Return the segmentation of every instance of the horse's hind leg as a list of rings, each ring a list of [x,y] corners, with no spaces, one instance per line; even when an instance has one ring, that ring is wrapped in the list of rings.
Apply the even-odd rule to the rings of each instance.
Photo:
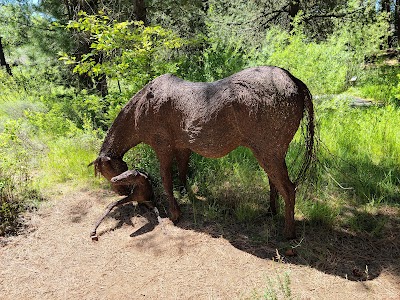
[[[269,179],[272,184],[276,189],[282,196],[285,202],[285,226],[284,233],[287,238],[291,239],[295,238],[295,225],[294,218],[295,196],[295,185],[291,182],[289,178],[286,164],[284,155],[272,154],[270,155],[258,152],[253,149],[253,152],[260,164],[268,175]],[[271,210],[273,210],[273,205],[271,201]],[[273,188],[271,193],[275,193]],[[275,199],[278,196],[274,196]],[[276,205],[275,208],[276,211]]]
[[[268,175],[270,190],[270,203],[269,212],[273,214],[271,215],[276,215],[277,213],[277,205],[278,195],[278,191],[272,181],[270,177]]]

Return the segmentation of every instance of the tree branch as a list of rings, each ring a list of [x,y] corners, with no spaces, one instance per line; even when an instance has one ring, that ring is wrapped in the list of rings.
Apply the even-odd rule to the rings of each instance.
[[[272,15],[268,20],[262,22],[262,24],[266,24],[271,21],[276,19],[281,13],[288,13],[287,9],[289,6],[289,4],[287,4],[276,10],[270,11],[263,10],[265,11],[260,15],[247,21],[241,22],[235,22],[227,23],[227,25],[239,26],[248,24],[253,23],[258,20],[265,17]]]
[[[10,23],[14,23],[20,25],[24,27],[30,28],[34,27],[33,28],[47,31],[54,32],[55,30],[50,27],[45,27],[37,25],[35,25],[32,23],[30,24],[22,22],[17,19],[9,19],[8,21],[3,19],[4,20],[0,20],[0,22],[6,24],[6,25]]]
[[[335,13],[317,14],[311,14],[303,18],[304,21],[310,21],[311,19],[318,18],[341,18],[358,13],[365,9],[365,7],[360,7],[362,8],[359,8],[349,12]]]

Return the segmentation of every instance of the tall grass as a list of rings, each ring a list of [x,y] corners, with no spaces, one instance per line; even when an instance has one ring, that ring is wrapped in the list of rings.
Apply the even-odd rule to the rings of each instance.
[[[26,210],[36,207],[42,199],[45,192],[57,183],[71,181],[87,181],[93,173],[86,165],[95,157],[99,145],[98,132],[92,129],[89,120],[84,118],[82,128],[51,107],[47,106],[43,94],[50,98],[52,93],[44,94],[42,87],[35,86],[35,78],[25,77],[17,72],[17,76],[11,77],[0,69],[0,150],[2,154],[0,158],[0,235],[16,232],[22,221],[20,214]],[[54,91],[60,90],[54,87]]]
[[[39,169],[36,183],[42,191],[50,189],[55,185],[62,183],[76,184],[87,183],[90,181],[97,182],[93,180],[94,174],[93,168],[89,168],[88,165],[96,157],[99,146],[99,139],[89,134],[82,133],[72,137],[59,137],[59,138],[47,141],[46,155],[39,161]]]
[[[382,108],[375,107],[364,109],[353,109],[345,105],[330,112],[320,111],[319,116],[323,156],[320,158],[320,162],[329,175],[333,177],[338,183],[332,183],[339,187],[339,183],[343,186],[350,188],[347,193],[359,204],[368,204],[381,203],[395,205],[399,203],[400,161],[400,131],[396,128],[400,118],[400,110],[391,104]],[[336,98],[340,102],[346,103],[346,96]],[[324,176],[327,181],[332,182],[328,177]]]

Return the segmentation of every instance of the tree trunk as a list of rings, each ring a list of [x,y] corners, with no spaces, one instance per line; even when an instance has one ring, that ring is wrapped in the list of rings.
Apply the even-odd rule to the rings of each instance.
[[[142,21],[146,27],[148,25],[147,18],[147,9],[144,0],[135,0],[136,14],[136,18],[138,21]]]
[[[394,19],[395,24],[395,28],[394,37],[396,37],[397,41],[397,47],[399,47],[400,45],[400,0],[396,0],[395,5],[395,21]]]
[[[389,26],[393,25],[391,23],[390,13],[391,15],[391,1],[389,0],[383,0],[381,4],[381,8],[382,12],[386,12],[389,16]],[[387,44],[388,48],[392,48],[393,44],[392,42],[393,40],[393,36],[389,35],[387,39]]]
[[[2,41],[2,37],[0,37],[0,66],[5,67],[7,72],[11,77],[12,75],[11,69],[10,67],[7,63],[5,59],[5,57],[2,44],[1,39]]]
[[[290,18],[290,33],[293,29],[294,28],[292,23],[295,17],[298,13],[300,9],[300,1],[298,0],[293,0],[295,1],[291,1],[289,5],[289,11],[288,11]]]

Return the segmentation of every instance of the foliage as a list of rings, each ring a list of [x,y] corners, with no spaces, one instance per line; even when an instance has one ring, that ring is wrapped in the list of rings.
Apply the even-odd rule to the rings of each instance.
[[[152,25],[156,24],[172,30],[177,33],[182,37],[186,39],[192,39],[197,37],[206,33],[205,23],[208,1],[196,0],[187,1],[187,0],[152,0],[148,2],[148,14]]]
[[[170,50],[178,48],[182,45],[183,41],[171,31],[158,26],[144,26],[142,21],[132,21],[118,22],[110,20],[107,16],[101,14],[97,15],[91,15],[81,12],[77,21],[70,21],[66,28],[81,34],[85,34],[91,41],[90,47],[91,51],[79,58],[63,53],[60,59],[64,61],[68,64],[75,64],[74,71],[80,74],[88,74],[91,78],[104,74],[113,79],[124,79],[136,83],[138,87],[143,85],[156,75],[176,71],[177,67],[177,63],[169,61]],[[100,62],[96,57],[101,57]]]
[[[299,14],[296,18],[293,25],[293,29],[291,33],[284,32],[279,27],[271,28],[266,35],[266,39],[260,52],[256,57],[254,64],[263,64],[280,66],[287,69],[297,77],[302,79],[307,85],[313,93],[329,94],[343,92],[349,85],[350,78],[361,73],[360,66],[364,59],[364,55],[378,50],[385,36],[380,33],[386,29],[386,24],[382,18],[375,23],[357,27],[351,19],[348,23],[341,24],[337,24],[338,30],[324,41],[318,42],[313,41],[305,35],[303,19],[303,15]],[[374,39],[369,38],[375,35]]]
[[[33,163],[34,159],[33,156],[37,146],[32,142],[26,134],[26,129],[20,121],[14,120],[10,120],[3,124],[4,129],[0,134],[0,148],[2,155],[0,161],[0,236],[6,234],[14,232],[21,223],[19,216],[20,212],[36,205],[36,201],[40,200],[39,192],[33,187],[30,168],[34,167]]]
[[[28,1],[20,1],[17,3],[10,1],[11,2],[0,6],[0,19],[1,35],[3,38],[3,44],[6,55],[9,57],[9,63],[20,64],[48,63],[49,60],[56,60],[56,53],[61,50],[67,42],[59,29],[55,28],[51,28],[51,18],[44,14],[37,13],[34,6]]]
[[[213,42],[211,39],[211,46],[203,52],[203,65],[204,81],[214,81],[231,75],[243,69],[247,63],[249,55],[251,54],[247,53],[241,44],[233,42],[225,44],[219,41]]]
[[[266,299],[270,300],[285,299],[292,299],[291,283],[289,275],[286,271],[282,276],[278,274],[275,278],[266,277],[267,284],[262,293],[258,292],[259,291],[254,291],[252,297],[249,299]]]
[[[49,99],[42,96],[42,88],[35,84],[29,84],[37,75],[36,71],[33,79],[29,77],[29,73],[21,72],[20,76],[11,77],[0,69],[0,150],[2,154],[0,161],[0,235],[11,233],[15,232],[21,224],[20,212],[36,207],[45,192],[56,183],[75,180],[82,180],[89,177],[93,172],[87,168],[87,164],[92,160],[98,147],[98,132],[93,130],[90,122],[83,123],[81,129],[72,121],[61,114],[61,110],[56,111],[56,104],[43,101]],[[56,91],[60,91],[53,86],[47,84],[48,89],[52,87]],[[24,81],[20,82],[23,77]]]
[[[301,0],[297,1],[279,0],[246,1],[242,0],[230,1],[208,0],[208,8],[207,21],[209,36],[213,38],[217,37],[224,41],[228,41],[233,37],[241,41],[248,47],[257,47],[263,40],[266,32],[273,28],[278,27],[283,31],[290,32],[293,27],[294,16],[303,10],[304,20],[304,33],[310,38],[315,41],[322,41],[336,31],[335,23],[351,20],[355,20],[363,24],[369,22],[365,17],[365,13],[376,7],[373,1],[355,1],[333,0],[326,1],[314,0]]]
[[[276,65],[287,69],[297,77],[302,79],[307,85],[313,93],[337,93],[343,91],[345,88],[352,56],[350,53],[345,50],[345,43],[337,40],[327,41],[318,43],[308,40],[304,33],[300,24],[294,29],[293,34],[284,33],[278,28],[273,29],[268,32],[264,45],[256,62],[258,64]]]

